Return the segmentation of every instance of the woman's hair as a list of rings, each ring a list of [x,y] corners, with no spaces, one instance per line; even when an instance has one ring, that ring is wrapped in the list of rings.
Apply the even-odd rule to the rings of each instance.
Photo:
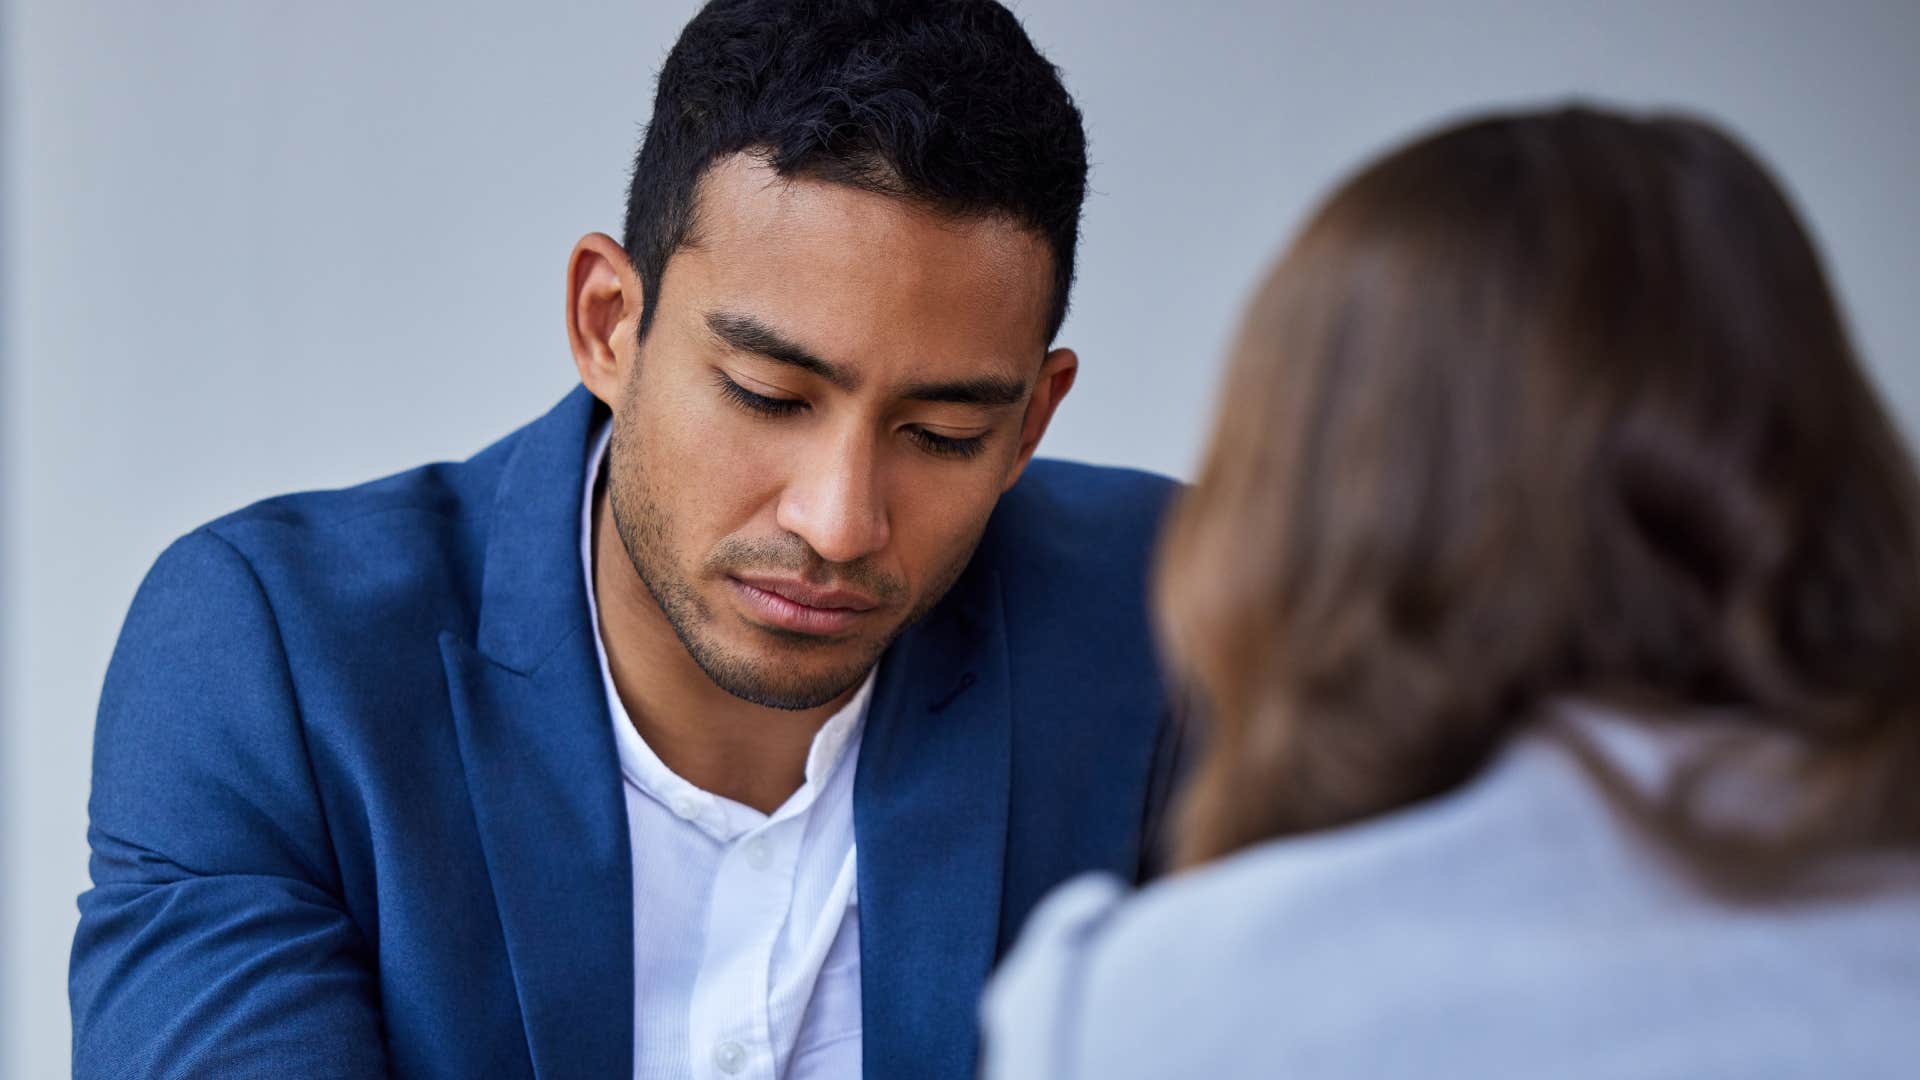
[[[1783,838],[1824,843],[1913,842],[1920,810],[1920,489],[1900,437],[1861,371],[1812,244],[1776,183],[1730,136],[1698,120],[1575,109],[1479,119],[1418,140],[1366,168],[1331,196],[1257,292],[1232,355],[1216,432],[1199,480],[1169,525],[1156,589],[1168,655],[1207,715],[1208,741],[1183,807],[1179,860],[1198,863],[1276,835],[1328,827],[1404,806],[1463,784],[1552,698],[1573,697],[1677,716],[1705,706],[1803,746]]]

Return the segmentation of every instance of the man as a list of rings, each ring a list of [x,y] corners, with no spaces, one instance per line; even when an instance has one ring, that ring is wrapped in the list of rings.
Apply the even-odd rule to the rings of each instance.
[[[632,182],[624,240],[586,236],[568,264],[568,335],[583,387],[532,424],[463,464],[431,466],[359,488],[274,499],[212,523],[169,548],[136,597],[105,685],[96,737],[91,872],[71,968],[78,1075],[556,1077],[972,1076],[978,988],[1041,894],[1064,877],[1096,867],[1135,876],[1166,786],[1166,710],[1143,617],[1144,563],[1168,484],[1139,474],[1029,461],[1077,371],[1073,352],[1049,347],[1065,313],[1087,165],[1079,117],[1054,71],[997,3],[717,0],[694,18],[666,62]]]

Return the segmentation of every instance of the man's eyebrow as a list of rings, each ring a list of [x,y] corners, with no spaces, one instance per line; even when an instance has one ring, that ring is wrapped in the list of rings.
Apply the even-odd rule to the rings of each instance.
[[[901,395],[909,400],[990,407],[1001,407],[1021,402],[1027,394],[1027,384],[1020,379],[1000,376],[983,376],[973,378],[912,384]]]
[[[720,339],[735,349],[756,354],[777,362],[802,369],[820,377],[842,390],[851,391],[857,388],[858,380],[849,372],[794,343],[752,316],[737,313],[713,312],[706,316],[707,327]]]
[[[846,392],[857,389],[860,381],[847,369],[824,359],[788,339],[753,316],[732,312],[712,312],[705,317],[708,328],[730,347],[810,372]],[[995,374],[962,379],[929,381],[909,385],[900,395],[907,400],[988,407],[1002,407],[1023,402],[1029,390],[1025,381]]]

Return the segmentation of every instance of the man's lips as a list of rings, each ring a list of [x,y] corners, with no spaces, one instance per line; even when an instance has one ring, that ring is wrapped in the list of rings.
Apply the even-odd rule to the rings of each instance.
[[[731,577],[729,583],[758,619],[783,629],[804,634],[829,635],[844,632],[863,615],[879,606],[877,601],[864,594],[845,589],[819,587],[800,580],[762,577]]]

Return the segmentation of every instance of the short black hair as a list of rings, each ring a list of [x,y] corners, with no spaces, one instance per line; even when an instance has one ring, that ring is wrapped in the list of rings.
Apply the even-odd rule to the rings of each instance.
[[[1067,310],[1088,169],[1082,120],[1055,67],[1037,51],[1014,15],[994,0],[712,0],[686,26],[659,73],[653,115],[634,161],[622,244],[642,281],[644,306],[638,336],[650,327],[666,263],[690,235],[699,180],[717,160],[744,151],[759,153],[781,176],[818,178],[913,201],[959,217],[1004,215],[1045,237],[1053,259],[1053,288],[1046,331],[1051,341]]]

